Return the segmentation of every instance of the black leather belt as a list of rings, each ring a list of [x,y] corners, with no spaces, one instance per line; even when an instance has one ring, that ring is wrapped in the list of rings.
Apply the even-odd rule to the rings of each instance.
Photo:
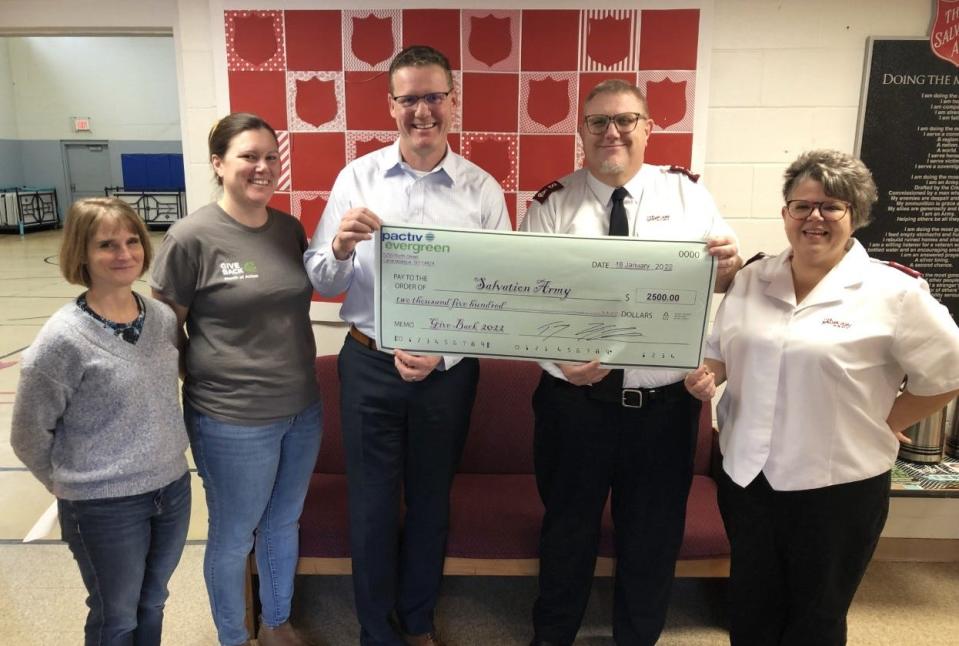
[[[685,386],[682,381],[667,385],[653,388],[622,388],[619,398],[606,395],[598,391],[594,391],[591,386],[577,386],[567,381],[553,377],[555,382],[571,388],[583,389],[589,398],[606,403],[618,404],[627,408],[642,408],[650,405],[654,402],[663,402],[677,400],[683,397],[687,392]]]

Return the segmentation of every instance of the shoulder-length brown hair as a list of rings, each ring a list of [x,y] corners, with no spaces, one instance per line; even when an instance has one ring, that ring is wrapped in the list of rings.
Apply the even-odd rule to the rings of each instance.
[[[144,256],[140,276],[148,269],[153,256],[153,252],[147,229],[142,220],[129,204],[116,198],[89,198],[79,200],[72,205],[68,213],[59,255],[60,272],[70,284],[91,286],[91,278],[87,268],[87,247],[102,221],[109,220],[123,224],[140,238]]]

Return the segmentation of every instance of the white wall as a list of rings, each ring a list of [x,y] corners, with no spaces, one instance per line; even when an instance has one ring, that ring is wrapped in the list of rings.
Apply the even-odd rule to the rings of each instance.
[[[14,89],[11,70],[9,52],[9,44],[7,39],[0,38],[0,140],[17,139],[17,133],[13,93]]]
[[[705,179],[720,208],[739,234],[745,254],[780,251],[786,244],[780,220],[782,171],[801,151],[824,146],[853,153],[867,36],[925,36],[928,32],[933,4],[927,0],[850,0],[840,3],[829,0],[717,0],[715,6]]]
[[[216,190],[208,160],[207,136],[216,119],[229,111],[228,101],[224,104],[218,105],[216,96],[215,51],[223,48],[223,41],[215,42],[212,36],[211,15],[215,12],[207,2],[186,0],[177,0],[178,14],[174,35],[177,46],[178,68],[181,73],[179,81],[181,101],[180,107],[183,138],[183,151],[185,167],[188,210],[193,210],[210,201]],[[222,10],[218,16],[222,23]]]
[[[176,3],[172,0],[85,0],[78,2],[65,2],[61,0],[0,0],[0,32],[9,35],[48,33],[76,33],[82,31],[88,33],[110,30],[170,30],[176,19]],[[198,4],[204,0],[195,0]]]
[[[29,37],[9,39],[9,58],[14,86],[13,93],[19,138],[26,140],[94,139],[103,140],[180,140],[180,133],[174,44],[172,37]],[[93,129],[92,133],[74,133],[72,126],[73,116],[91,117]]]

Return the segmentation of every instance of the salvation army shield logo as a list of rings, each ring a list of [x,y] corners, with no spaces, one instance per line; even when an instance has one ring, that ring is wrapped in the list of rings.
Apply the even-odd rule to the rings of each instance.
[[[353,149],[349,151],[349,141],[348,143],[347,162],[387,146],[395,140],[397,136],[395,130],[392,132],[373,132],[369,131],[361,133],[357,133]]]
[[[324,81],[316,78],[305,80],[296,79],[296,100],[295,105],[296,115],[302,120],[314,126],[319,126],[334,119],[337,114],[337,105],[334,80]]]
[[[509,153],[508,142],[492,138],[486,139],[475,139],[471,143],[469,159],[492,175],[501,185],[507,185],[511,172],[511,161]]]
[[[391,17],[379,18],[372,14],[365,18],[352,18],[353,31],[351,43],[351,48],[354,55],[360,60],[367,63],[372,67],[385,60],[391,56],[395,48],[392,29],[392,21]]]
[[[303,199],[300,203],[300,221],[307,235],[312,236],[316,228],[327,202],[321,195],[311,199]]]
[[[565,119],[570,112],[569,93],[569,79],[558,80],[548,77],[541,80],[530,80],[527,112],[532,119],[547,128]]]
[[[235,37],[234,42],[234,51],[239,57],[253,65],[260,65],[270,60],[277,52],[278,44],[274,28],[274,22],[272,17],[252,14],[245,16],[237,16],[234,20]]]
[[[610,66],[621,61],[629,55],[630,49],[630,37],[631,21],[629,17],[618,19],[610,16],[599,19],[589,18],[586,49],[587,55],[594,61],[604,65]]]
[[[940,58],[950,62],[959,67],[959,0],[937,0],[937,13],[930,37],[930,42],[933,53]]]
[[[468,47],[473,57],[491,67],[497,63],[507,58],[512,50],[512,44],[510,18],[496,18],[491,14],[485,17],[471,17],[471,26]]]
[[[664,129],[681,121],[687,112],[686,95],[686,81],[677,82],[666,78],[660,81],[647,83],[647,99],[652,120],[659,126]]]

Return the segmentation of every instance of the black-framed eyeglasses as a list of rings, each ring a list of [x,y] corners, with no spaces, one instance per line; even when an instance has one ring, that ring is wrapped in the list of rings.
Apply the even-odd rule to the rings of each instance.
[[[804,200],[790,200],[786,202],[786,210],[788,215],[792,218],[798,220],[804,220],[811,216],[814,210],[818,209],[822,218],[827,221],[838,221],[844,218],[850,207],[850,203],[840,200],[812,201]]]
[[[584,120],[587,130],[592,134],[600,135],[605,134],[611,122],[615,124],[617,131],[622,134],[626,134],[635,130],[640,120],[648,119],[648,116],[635,112],[624,112],[612,116],[601,114],[586,115]]]
[[[423,95],[404,95],[398,96],[390,95],[393,100],[402,107],[406,109],[413,109],[417,107],[420,101],[424,101],[429,106],[437,106],[442,104],[453,90],[442,92],[433,92]]]

